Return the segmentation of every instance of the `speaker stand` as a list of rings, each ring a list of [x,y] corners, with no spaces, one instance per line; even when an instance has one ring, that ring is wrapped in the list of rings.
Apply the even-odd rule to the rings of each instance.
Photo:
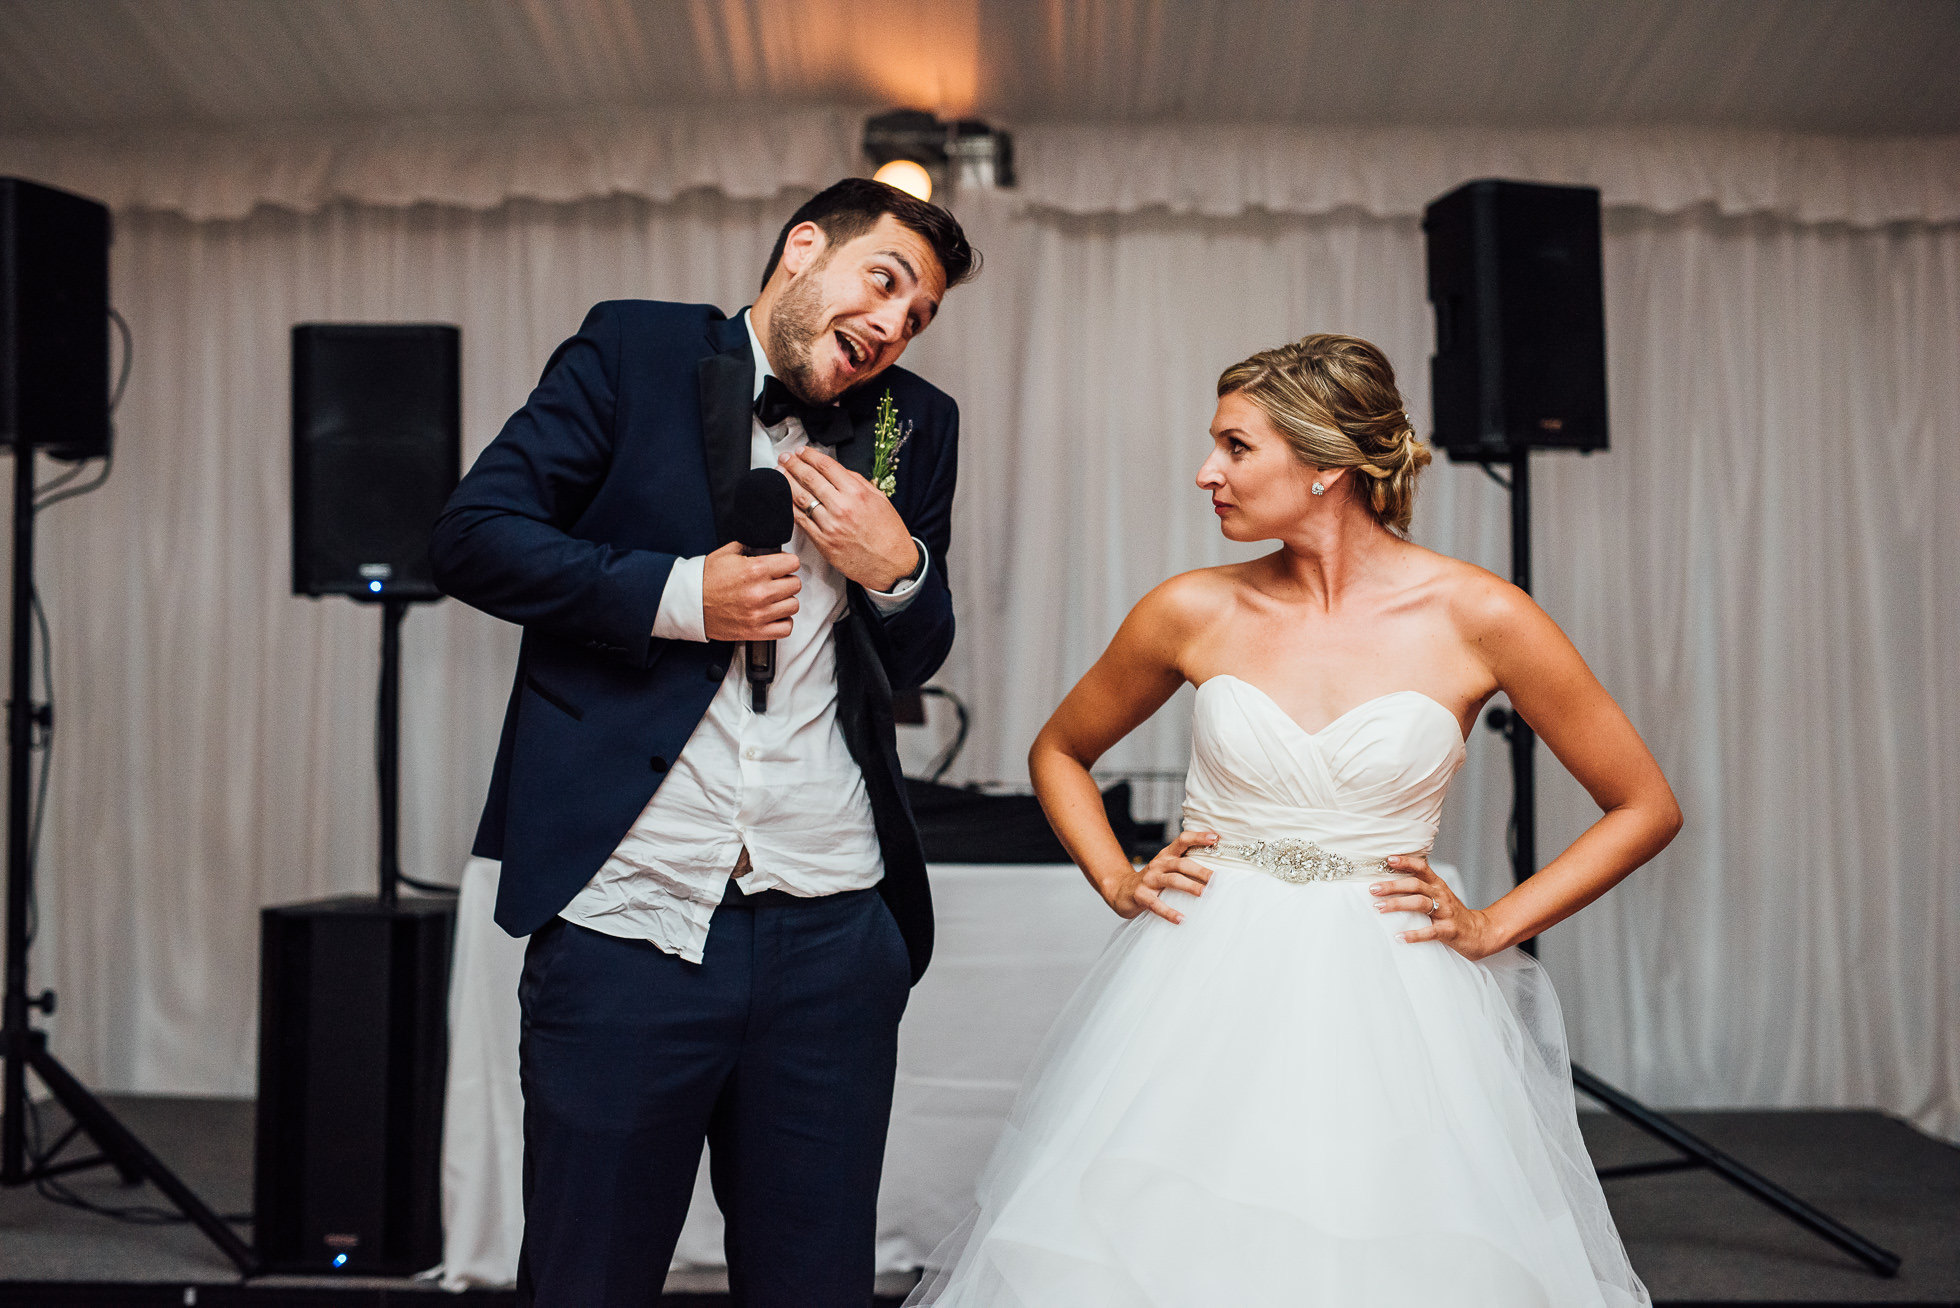
[[[1630,1124],[1675,1149],[1675,1158],[1598,1170],[1601,1180],[1704,1168],[1861,1261],[1882,1278],[1896,1276],[1901,1259],[1788,1192],[1639,1101],[1572,1062],[1569,1069],[1575,1088]],[[1514,787],[1511,841],[1514,881],[1521,884],[1535,872],[1535,733],[1518,713],[1497,709],[1486,720],[1508,740]],[[1510,500],[1513,583],[1530,595],[1530,447],[1513,447],[1508,482],[1496,476],[1488,463],[1482,466],[1508,490]],[[1523,942],[1522,949],[1536,957],[1536,938]]]
[[[0,1045],[4,1047],[4,1078],[0,1088],[0,1187],[16,1187],[99,1166],[113,1166],[127,1185],[148,1180],[248,1277],[258,1268],[253,1250],[219,1215],[206,1205],[54,1057],[47,1047],[46,1033],[31,1026],[31,1011],[54,1012],[54,994],[28,995],[28,917],[31,877],[29,772],[35,711],[31,699],[31,612],[35,515],[33,444],[18,425],[11,440],[14,460],[11,677],[7,719],[6,971]],[[27,1074],[30,1070],[68,1114],[73,1125],[50,1147],[36,1154],[28,1149],[26,1123],[29,1108]],[[58,1161],[58,1157],[78,1135],[86,1135],[97,1148],[93,1155]]]

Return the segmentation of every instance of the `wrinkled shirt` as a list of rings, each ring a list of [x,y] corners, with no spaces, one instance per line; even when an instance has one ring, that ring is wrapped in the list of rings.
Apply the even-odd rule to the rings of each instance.
[[[846,581],[797,527],[786,548],[798,557],[799,605],[789,636],[777,642],[775,675],[763,715],[753,712],[743,656],[737,651],[709,707],[657,790],[609,858],[559,915],[569,921],[612,936],[643,939],[690,962],[701,962],[712,917],[744,847],[751,867],[737,882],[746,894],[773,888],[808,898],[874,886],[885,872],[863,777],[838,728],[835,626],[848,609]],[[658,638],[704,641],[703,592],[704,557],[678,559],[663,591],[652,633]],[[771,430],[752,417],[750,468],[776,467],[779,457],[810,445],[800,420],[790,417]],[[912,600],[918,582],[906,578],[889,593],[866,592],[881,612],[897,612]],[[745,312],[755,369],[755,395],[772,369]]]

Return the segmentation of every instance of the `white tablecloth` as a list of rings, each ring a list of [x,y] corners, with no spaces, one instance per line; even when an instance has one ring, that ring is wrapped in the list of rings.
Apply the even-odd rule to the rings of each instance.
[[[878,1271],[914,1269],[968,1211],[974,1187],[1037,1045],[1118,924],[1072,865],[934,865],[930,870],[938,924],[933,965],[912,993],[900,1033],[899,1068],[879,1205]],[[522,1102],[517,1073],[518,981],[525,942],[507,937],[492,921],[499,865],[472,859],[463,877],[450,995],[450,1052],[443,1147],[444,1284],[452,1288],[505,1285],[513,1282],[521,1236]],[[722,1222],[707,1187],[704,1167],[676,1254],[676,1266],[720,1266]]]

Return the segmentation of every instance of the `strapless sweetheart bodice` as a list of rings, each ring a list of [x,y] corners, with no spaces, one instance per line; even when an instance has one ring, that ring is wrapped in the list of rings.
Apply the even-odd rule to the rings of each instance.
[[[1257,686],[1222,673],[1199,685],[1194,706],[1192,755],[1184,806],[1184,828],[1216,831],[1228,840],[1300,840],[1351,858],[1374,859],[1428,851],[1433,845],[1448,785],[1465,758],[1465,745],[1456,715],[1435,700],[1417,691],[1398,691],[1362,702],[1316,732],[1307,732]]]

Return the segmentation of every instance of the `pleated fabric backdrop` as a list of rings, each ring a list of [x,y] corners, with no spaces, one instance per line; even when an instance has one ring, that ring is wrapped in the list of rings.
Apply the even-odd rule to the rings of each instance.
[[[1960,623],[1950,578],[1960,566],[1960,222],[1935,204],[1924,219],[1727,211],[1715,201],[1648,206],[1609,193],[1605,257],[1614,449],[1596,457],[1540,455],[1536,473],[1537,590],[1654,747],[1683,800],[1689,826],[1661,859],[1547,940],[1579,1060],[1660,1105],[1879,1105],[1960,1140],[1960,839]],[[40,889],[36,979],[63,990],[56,1046],[89,1080],[112,1089],[250,1094],[254,1077],[257,908],[370,885],[374,826],[372,719],[379,625],[374,609],[289,595],[288,330],[300,320],[441,320],[463,327],[466,457],[486,444],[592,301],[624,295],[745,304],[778,227],[807,189],[801,175],[765,199],[701,191],[488,205],[325,203],[200,221],[139,206],[119,213],[113,284],[138,346],[111,483],[43,518],[40,577],[53,628],[58,730]],[[1419,222],[1405,203],[1275,213],[1254,193],[1229,213],[1197,212],[1161,197],[1087,213],[1030,200],[1077,193],[1051,179],[1067,159],[1061,138],[1029,149],[1051,181],[958,203],[989,263],[906,359],[961,400],[965,449],[952,569],[961,636],[942,680],[974,706],[977,727],[955,778],[1021,782],[1027,741],[1138,596],[1168,574],[1233,557],[1194,486],[1218,371],[1249,352],[1313,330],[1353,331],[1384,346],[1424,420],[1429,333]],[[518,643],[514,630],[448,602],[412,612],[405,629],[403,855],[411,874],[449,880],[462,868]],[[1487,899],[1504,887],[1508,776],[1500,742],[1479,732],[1438,845]],[[1506,500],[1477,470],[1437,464],[1424,481],[1416,538],[1504,572],[1508,558]],[[1180,767],[1188,737],[1184,694],[1110,758],[1115,767]],[[1541,780],[1541,850],[1557,849],[1592,817],[1585,795],[1548,761]]]

